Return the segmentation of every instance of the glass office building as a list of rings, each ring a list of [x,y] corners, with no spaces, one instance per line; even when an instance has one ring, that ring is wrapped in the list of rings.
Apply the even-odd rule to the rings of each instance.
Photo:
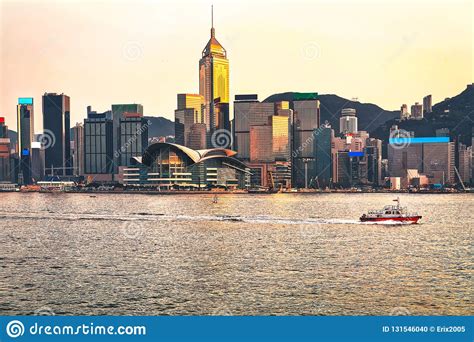
[[[270,118],[270,121],[272,129],[271,144],[272,142],[272,156],[273,160],[278,161],[290,161],[290,119],[288,115],[281,115],[283,111],[280,109],[280,115],[275,115]]]
[[[100,114],[94,113],[90,113],[87,119],[84,120],[84,171],[86,176],[96,177],[101,180],[112,180],[113,168],[113,160],[114,156],[113,149],[113,120],[105,113]],[[110,177],[97,177],[97,175],[106,175]]]
[[[71,144],[72,153],[71,151],[73,162],[73,174],[76,176],[80,176],[84,175],[84,127],[82,123],[77,123],[72,129],[72,146]]]
[[[148,129],[150,124],[148,120],[144,118],[137,113],[124,113],[123,117],[120,121],[120,148],[117,152],[119,155],[119,166],[129,166],[132,157],[141,156],[148,145]]]
[[[193,119],[194,123],[204,123],[203,109],[204,103],[204,97],[199,94],[177,94],[177,110],[189,109],[193,109]]]
[[[293,187],[298,188],[308,187],[315,179],[317,175],[315,154],[314,147],[314,130],[320,126],[320,103],[316,93],[302,94],[308,96],[300,100],[294,100],[290,106],[293,110],[292,131],[292,183]]]
[[[44,138],[48,141],[45,151],[45,165],[47,174],[62,175],[72,175],[72,163],[70,143],[70,100],[69,96],[63,94],[49,93],[45,93],[42,97]]]
[[[0,116],[0,182],[12,182],[10,156],[11,147],[10,146],[10,140],[8,136],[8,128],[5,123],[5,118]]]
[[[18,177],[20,184],[31,184],[32,181],[31,176],[31,144],[33,140],[34,132],[34,111],[33,98],[19,98],[17,108],[17,119],[18,141],[18,148],[20,167],[18,171]]]
[[[274,115],[275,111],[273,103],[258,102],[258,96],[254,94],[250,95],[236,95],[234,103],[234,130],[233,149],[238,152],[237,156],[239,159],[247,161],[250,160],[250,127],[269,124],[269,117]]]
[[[128,164],[122,164],[122,159],[119,152],[120,152],[122,147],[121,130],[121,120],[129,114],[136,114],[142,117],[144,112],[142,104],[113,104],[111,108],[111,118],[113,122],[113,134],[112,136],[114,156],[113,165],[113,173],[118,175],[118,170],[119,166],[125,166]],[[117,151],[119,153],[114,153]]]
[[[18,152],[26,149],[31,150],[31,142],[33,141],[34,131],[34,113],[33,98],[19,98],[17,108],[17,120],[18,142]]]
[[[315,136],[314,143],[314,148],[316,159],[316,176],[315,181],[318,188],[322,188],[329,187],[331,183],[332,179],[332,157],[331,144],[334,133],[333,129],[329,126],[322,126],[313,132]]]

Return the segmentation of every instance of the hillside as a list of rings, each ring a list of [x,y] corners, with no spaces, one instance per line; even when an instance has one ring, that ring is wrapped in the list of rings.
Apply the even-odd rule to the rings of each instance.
[[[409,131],[414,131],[417,137],[435,136],[436,129],[445,128],[449,128],[451,138],[459,137],[459,141],[468,146],[472,145],[472,132],[474,120],[474,84],[466,86],[466,89],[456,96],[449,98],[433,106],[433,112],[429,114],[422,120],[406,120],[401,122],[396,119],[389,120],[372,132],[372,136],[386,141],[388,140],[390,127],[393,125],[397,125],[402,129]]]
[[[320,101],[321,115],[321,123],[328,121],[336,132],[339,132],[339,120],[342,108],[352,108],[356,109],[358,120],[359,130],[365,130],[371,132],[376,129],[382,124],[388,120],[398,117],[398,111],[387,111],[374,104],[368,103],[363,103],[346,99],[333,94],[328,94],[324,95],[320,95],[317,97]],[[270,95],[264,102],[291,101],[301,93],[289,92]]]
[[[10,138],[11,146],[16,146],[17,142],[17,138],[18,136],[17,132],[12,130],[8,130],[8,137]]]
[[[151,121],[151,123],[149,127],[149,131],[148,133],[149,137],[156,137],[173,135],[174,137],[174,122],[163,117],[145,116],[145,118]]]

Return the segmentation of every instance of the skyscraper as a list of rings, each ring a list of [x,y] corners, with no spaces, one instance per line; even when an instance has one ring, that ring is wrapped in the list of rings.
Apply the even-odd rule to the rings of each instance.
[[[236,95],[234,105],[234,150],[238,151],[237,157],[247,162],[252,171],[251,186],[262,186],[272,188],[288,187],[291,185],[290,126],[293,111],[289,109],[289,102],[283,102],[274,103],[268,102],[259,102],[256,94],[250,95]]]
[[[407,169],[416,169],[421,173],[423,170],[423,148],[422,144],[413,144],[409,144],[403,145],[398,146],[393,144],[388,144],[387,150],[388,156],[388,170],[390,177],[404,177]]]
[[[292,131],[292,186],[296,188],[308,187],[315,180],[316,174],[316,160],[314,150],[314,132],[320,125],[320,104],[316,93],[303,93],[297,95],[294,101],[291,102],[290,106],[293,110]]]
[[[185,146],[190,147],[190,142],[192,139],[194,146],[196,143],[201,147],[198,148],[206,148],[206,143],[202,146],[199,142],[204,139],[206,142],[206,131],[203,132],[201,128],[192,129],[195,124],[203,125],[204,121],[203,112],[204,100],[203,96],[196,94],[177,94],[177,108],[175,111],[175,143]],[[193,134],[198,134],[202,136],[193,137]]]
[[[431,113],[432,111],[432,95],[428,95],[423,98],[423,113],[426,114]]]
[[[256,125],[250,127],[250,162],[270,162],[274,161],[273,155],[272,142],[272,126],[268,125]]]
[[[188,147],[196,150],[205,149],[207,145],[206,144],[206,127],[204,123],[196,123],[191,126],[189,133]]]
[[[199,94],[203,96],[204,102],[203,118],[206,125],[209,136],[215,131],[219,129],[227,129],[231,126],[224,120],[229,117],[228,113],[229,93],[229,62],[227,58],[227,53],[223,46],[219,43],[215,37],[215,30],[213,26],[213,15],[212,13],[211,30],[211,35],[210,39],[202,52],[202,57],[199,62]],[[219,104],[228,104],[226,106]]]
[[[73,133],[72,148],[72,155],[73,163],[74,175],[84,175],[84,128],[82,123],[77,123],[72,129]]]
[[[432,184],[441,184],[454,183],[455,179],[454,169],[455,163],[455,144],[449,141],[449,137],[427,137],[419,138],[411,137],[408,144],[406,138],[391,138],[388,147],[388,161],[390,177],[405,177],[407,170],[415,170],[428,176]]]
[[[345,134],[350,133],[354,133],[358,131],[358,120],[356,116],[356,110],[352,108],[345,108],[341,110],[340,127],[340,133],[344,133]]]
[[[120,150],[114,152],[119,155],[119,166],[129,166],[131,157],[143,156],[142,155],[148,145],[148,132],[149,122],[139,113],[124,112],[120,121]]]
[[[42,146],[41,142],[35,142],[37,141],[31,143],[31,177],[34,182],[41,181],[45,175],[44,171],[45,167],[45,151]]]
[[[122,165],[122,157],[120,156],[120,152],[122,148],[121,133],[121,121],[124,117],[124,113],[136,113],[139,115],[143,116],[143,106],[140,104],[113,104],[111,112],[111,118],[113,122],[113,133],[112,135],[114,156],[113,165],[113,174],[118,174],[118,167]],[[109,118],[109,113],[105,115]]]
[[[276,161],[280,161],[289,162],[291,157],[290,156],[290,118],[288,115],[289,110],[280,110],[277,114],[270,117],[269,123],[272,128],[271,146],[272,144],[272,159]]]
[[[114,157],[113,146],[114,141],[113,128],[113,121],[111,117],[111,112],[100,113],[88,111],[88,116],[84,121],[84,139],[85,143],[84,152],[84,173],[89,178],[88,181],[113,181],[113,161]]]
[[[263,125],[267,124],[270,116],[274,115],[274,103],[259,102],[256,94],[251,95],[236,95],[234,103],[234,150],[238,152],[237,156],[239,159],[248,161],[250,158],[250,128],[253,126]]]
[[[324,188],[330,186],[333,171],[332,170],[332,165],[331,144],[334,137],[334,130],[328,125],[323,125],[315,130],[314,148],[316,157],[316,185],[320,188]]]
[[[11,174],[10,151],[11,150],[10,145],[10,140],[8,137],[8,128],[5,124],[5,118],[0,116],[0,182],[11,182],[12,180]]]
[[[373,138],[369,138],[367,141],[367,145],[365,149],[366,150],[367,166],[367,173],[368,182],[375,186],[379,186],[382,185],[382,140],[377,139]]]
[[[411,119],[419,120],[423,119],[423,105],[416,102],[415,104],[411,106]]]
[[[352,167],[351,158],[349,155],[350,151],[338,151],[335,156],[334,163],[334,167],[335,173],[334,181],[338,186],[346,188],[350,187],[352,183]]]
[[[423,173],[427,175],[432,183],[449,184],[455,184],[455,142],[446,142],[444,143],[427,143],[423,144]]]
[[[368,171],[367,164],[367,160],[366,156],[364,152],[357,152],[349,151],[350,169],[350,185],[353,186],[357,185],[360,186],[367,185],[368,181],[367,177]]]
[[[460,177],[464,183],[469,183],[470,181],[470,176],[472,160],[472,146],[468,147],[467,146],[463,144],[459,144],[459,152],[458,150],[459,158],[458,156],[459,162],[459,168],[458,172]]]
[[[175,142],[180,145],[187,146],[189,133],[192,126],[194,122],[193,117],[194,119],[194,112],[192,108],[187,109],[175,110],[175,118],[174,122],[175,126]]]
[[[42,137],[44,143],[45,153],[45,162],[46,174],[65,175],[72,175],[72,164],[70,144],[70,97],[63,94],[49,93],[45,93],[42,98],[43,114],[43,125],[44,131]]]
[[[20,154],[23,149],[31,149],[31,142],[33,141],[34,129],[34,119],[33,98],[19,98],[17,108],[17,116],[18,146],[18,150]]]
[[[408,118],[410,114],[409,114],[408,110],[408,106],[405,104],[404,103],[401,107],[400,112],[400,120],[404,120]]]
[[[203,109],[204,103],[204,96],[197,94],[190,94],[184,93],[186,94],[177,94],[177,110],[189,109],[193,109],[194,117],[193,119],[194,123],[204,123]]]
[[[33,140],[34,132],[34,115],[33,98],[19,98],[17,108],[17,119],[18,141],[18,149],[20,168],[18,171],[20,183],[23,184],[31,184],[31,144]]]

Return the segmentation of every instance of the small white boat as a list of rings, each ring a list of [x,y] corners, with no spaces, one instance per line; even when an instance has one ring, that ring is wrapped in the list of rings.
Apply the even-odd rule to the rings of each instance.
[[[386,206],[381,210],[372,210],[365,214],[360,217],[360,221],[365,222],[374,222],[395,221],[403,223],[415,224],[423,217],[415,213],[409,213],[406,207],[401,207],[399,197],[396,198],[398,199],[392,200],[397,202],[397,205],[390,205]]]

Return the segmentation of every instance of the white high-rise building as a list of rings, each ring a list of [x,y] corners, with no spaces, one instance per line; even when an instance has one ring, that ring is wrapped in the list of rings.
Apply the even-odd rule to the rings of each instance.
[[[408,106],[405,104],[404,103],[401,107],[400,112],[400,120],[405,120],[409,118],[410,114],[408,111]]]
[[[345,134],[350,133],[354,133],[358,131],[358,120],[356,116],[356,110],[352,108],[345,108],[341,110],[340,127],[340,133],[344,133]]]

